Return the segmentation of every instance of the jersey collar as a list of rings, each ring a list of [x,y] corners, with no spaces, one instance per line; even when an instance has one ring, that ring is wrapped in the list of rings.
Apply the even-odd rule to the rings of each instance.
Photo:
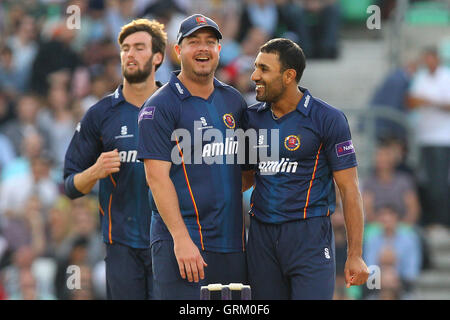
[[[119,85],[112,95],[112,106],[114,107],[118,105],[123,102],[125,102],[125,99],[122,92],[123,87],[122,83],[121,85]]]
[[[177,77],[181,71],[179,70],[177,71],[173,71],[170,77],[169,84],[172,89],[176,94],[179,98],[181,100],[187,99],[187,98],[191,96],[191,94],[188,90],[183,84]],[[215,88],[220,87],[222,87],[227,86],[215,78],[214,79],[214,86]]]
[[[308,90],[305,88],[299,86],[299,90],[303,93],[303,95],[301,99],[297,105],[296,110],[300,112],[306,116],[308,116],[312,105],[312,97]],[[266,102],[261,104],[256,111],[260,112],[266,110],[270,108],[270,104]]]
[[[304,88],[299,86],[299,90],[303,93],[303,96],[297,105],[297,111],[298,111],[302,113],[306,116],[308,116],[312,106],[312,97],[308,90],[309,89]]]
[[[112,106],[114,107],[118,105],[123,102],[127,102],[128,103],[125,99],[122,92],[123,88],[123,84],[120,84],[117,88],[112,95]],[[162,87],[163,84],[159,81],[155,81],[155,83],[158,88]]]

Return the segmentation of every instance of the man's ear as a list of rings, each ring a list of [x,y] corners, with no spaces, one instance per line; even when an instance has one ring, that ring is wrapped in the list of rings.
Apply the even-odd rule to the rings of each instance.
[[[178,58],[179,59],[180,59],[180,55],[181,49],[179,44],[175,44],[174,46],[174,50]]]
[[[283,76],[284,82],[288,85],[293,82],[297,83],[296,82],[296,77],[297,73],[295,69],[288,69],[284,71]]]
[[[156,65],[158,65],[162,63],[163,59],[163,55],[159,52],[156,52],[158,53],[153,54],[153,63]]]

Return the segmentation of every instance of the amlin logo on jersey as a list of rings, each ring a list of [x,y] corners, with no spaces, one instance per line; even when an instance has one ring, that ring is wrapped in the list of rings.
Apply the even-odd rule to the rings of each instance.
[[[283,158],[279,161],[260,161],[258,165],[258,168],[261,174],[266,174],[287,173],[295,173],[297,169],[298,165],[298,162],[294,161],[288,161],[291,159],[287,158]]]

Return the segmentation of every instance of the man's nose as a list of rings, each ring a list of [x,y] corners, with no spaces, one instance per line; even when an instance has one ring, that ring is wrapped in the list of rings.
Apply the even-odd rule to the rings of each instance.
[[[258,72],[257,71],[256,69],[251,75],[251,80],[256,82],[256,81],[260,79],[260,76]]]

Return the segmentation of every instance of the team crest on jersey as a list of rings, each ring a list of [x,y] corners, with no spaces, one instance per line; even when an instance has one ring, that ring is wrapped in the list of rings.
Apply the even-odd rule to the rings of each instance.
[[[291,136],[287,136],[284,141],[285,148],[290,151],[294,151],[298,149],[300,146],[300,139],[298,136],[294,135],[289,135]]]
[[[225,124],[228,128],[233,129],[235,128],[235,121],[232,114],[224,114],[223,116],[223,120]]]

